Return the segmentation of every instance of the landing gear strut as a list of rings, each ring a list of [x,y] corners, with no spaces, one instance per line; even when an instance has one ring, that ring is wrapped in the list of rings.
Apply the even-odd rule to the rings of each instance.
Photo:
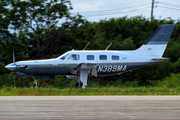
[[[38,88],[37,80],[34,80],[34,88]]]
[[[87,64],[82,64],[81,66],[80,75],[78,76],[76,76],[76,80],[78,84],[75,85],[83,88],[85,88],[87,86],[87,82],[88,74],[89,69],[87,69]]]

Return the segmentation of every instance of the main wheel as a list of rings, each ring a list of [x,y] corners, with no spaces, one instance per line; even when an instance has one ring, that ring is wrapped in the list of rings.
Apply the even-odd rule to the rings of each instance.
[[[37,80],[34,80],[34,86],[32,87],[37,88],[38,88]]]
[[[79,85],[78,81],[75,85],[76,88],[82,88],[83,84],[81,81]]]

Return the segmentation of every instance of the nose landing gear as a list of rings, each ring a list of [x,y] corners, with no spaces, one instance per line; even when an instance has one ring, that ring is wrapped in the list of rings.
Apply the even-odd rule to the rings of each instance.
[[[34,80],[34,88],[38,88],[37,80]]]

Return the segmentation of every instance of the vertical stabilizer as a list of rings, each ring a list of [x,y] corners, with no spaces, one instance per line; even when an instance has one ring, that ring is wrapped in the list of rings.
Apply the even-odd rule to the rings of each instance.
[[[165,50],[169,40],[174,29],[175,25],[161,25],[148,39],[141,47],[136,50],[133,51],[133,53],[144,55],[153,56],[163,57],[162,56]]]

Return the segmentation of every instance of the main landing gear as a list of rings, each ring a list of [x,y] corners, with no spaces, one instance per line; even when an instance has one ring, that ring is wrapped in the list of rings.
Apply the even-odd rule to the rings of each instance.
[[[38,88],[37,80],[34,80],[34,88]]]
[[[68,78],[72,79],[76,79],[77,83],[76,86],[80,85],[78,86],[84,88],[88,85],[87,84],[88,75],[91,75],[97,77],[97,72],[95,68],[96,64],[90,64],[82,63],[80,64],[71,70],[70,73],[73,74],[71,78],[71,76]]]
[[[79,86],[80,87],[85,88],[87,85],[88,74],[89,68],[88,70],[87,64],[82,64],[80,70],[80,75],[76,77],[76,80]],[[77,85],[77,84],[76,83],[76,85]]]
[[[80,76],[76,76],[76,79],[75,79],[77,83],[75,85],[76,88],[82,88],[83,84],[80,79]]]
[[[86,76],[82,75],[83,76],[76,76],[76,82],[77,82],[75,86],[75,87],[80,88],[86,88],[87,84],[87,74]],[[80,79],[81,77],[81,81]],[[84,78],[83,79],[83,77],[84,77]]]

